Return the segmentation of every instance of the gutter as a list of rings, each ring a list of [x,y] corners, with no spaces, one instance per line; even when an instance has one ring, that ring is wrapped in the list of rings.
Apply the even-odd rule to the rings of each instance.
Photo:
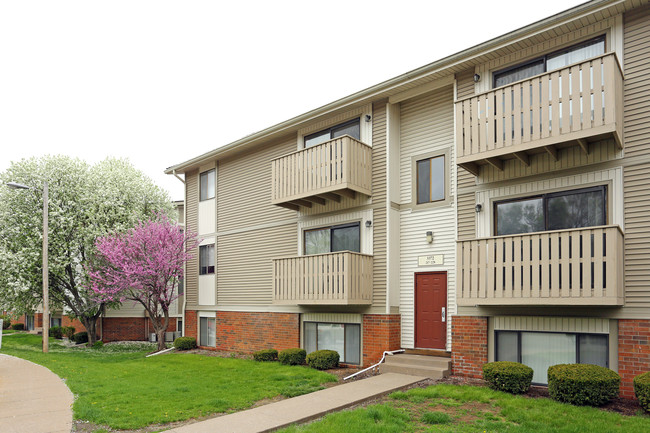
[[[355,103],[360,103],[367,99],[371,99],[383,93],[437,72],[442,72],[446,69],[463,62],[468,62],[477,57],[498,49],[517,41],[556,26],[564,21],[573,20],[612,6],[625,3],[627,0],[594,0],[551,16],[488,41],[461,51],[429,64],[393,78],[318,108],[237,140],[179,164],[167,168],[163,173],[176,175],[176,171],[182,171],[189,167],[196,166],[205,160],[217,157],[229,152],[234,152],[247,145],[252,145],[256,142],[284,133],[289,133],[296,126],[339,109],[345,108]]]

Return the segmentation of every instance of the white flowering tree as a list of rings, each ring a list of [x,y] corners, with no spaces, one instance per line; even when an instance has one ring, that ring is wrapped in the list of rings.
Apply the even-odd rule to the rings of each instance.
[[[48,255],[49,295],[51,308],[65,308],[68,314],[79,319],[87,329],[91,344],[95,341],[97,320],[105,308],[116,307],[117,303],[100,303],[88,287],[88,277],[85,267],[95,251],[95,239],[113,232],[123,231],[158,213],[172,215],[171,200],[167,194],[127,161],[120,159],[107,159],[94,165],[65,156],[48,156],[13,162],[8,169],[0,174],[0,305],[19,313],[32,311],[42,302],[42,185],[46,179],[49,186],[49,244]],[[15,182],[30,186],[33,190],[12,190],[6,186],[6,182]]]

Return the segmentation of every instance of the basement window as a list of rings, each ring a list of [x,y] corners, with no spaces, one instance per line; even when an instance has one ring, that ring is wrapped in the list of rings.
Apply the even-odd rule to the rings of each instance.
[[[360,324],[304,322],[304,348],[308,354],[317,350],[334,350],[338,352],[340,356],[340,362],[359,365],[360,363]]]
[[[204,346],[216,347],[216,318],[200,317],[200,340],[199,345]]]

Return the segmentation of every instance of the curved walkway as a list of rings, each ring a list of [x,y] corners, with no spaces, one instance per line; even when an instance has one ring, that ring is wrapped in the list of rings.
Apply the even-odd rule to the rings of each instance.
[[[29,361],[7,355],[0,354],[0,430],[4,433],[70,433],[72,426],[72,413],[73,395],[63,381],[48,369]]]

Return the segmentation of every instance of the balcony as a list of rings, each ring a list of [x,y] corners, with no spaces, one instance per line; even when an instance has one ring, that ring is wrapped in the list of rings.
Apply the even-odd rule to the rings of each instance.
[[[599,226],[594,227],[493,237],[457,242],[457,267],[458,298],[458,306],[520,305],[613,306],[623,305],[623,252],[624,236],[619,226]]]
[[[372,166],[372,148],[349,136],[342,136],[309,148],[304,149],[272,160],[272,203],[289,209],[298,210],[302,207],[312,208],[313,204],[325,205],[327,201],[340,201],[342,196],[354,198],[359,193],[371,196]]]
[[[348,251],[332,253],[273,259],[273,303],[288,305],[370,305],[372,301],[373,256]]]
[[[488,164],[503,171],[503,160],[515,158],[530,166],[529,155],[547,151],[554,160],[558,160],[557,148],[578,145],[585,153],[589,153],[589,142],[600,140],[604,138],[614,138],[619,147],[623,146],[622,116],[623,108],[623,77],[615,54],[607,54],[546,73],[455,102],[456,116],[457,164],[475,175],[479,175],[479,165]]]

